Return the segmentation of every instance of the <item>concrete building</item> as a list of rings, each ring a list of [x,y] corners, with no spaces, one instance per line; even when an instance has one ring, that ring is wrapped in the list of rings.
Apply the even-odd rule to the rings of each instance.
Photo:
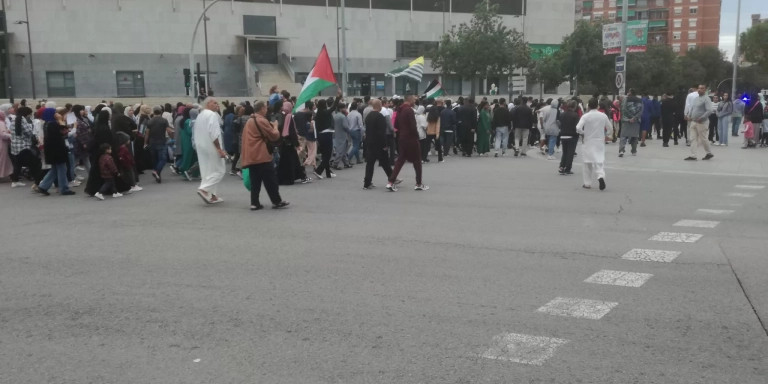
[[[768,18],[762,19],[760,14],[753,14],[751,15],[751,19],[752,23],[751,26],[755,26],[762,23],[768,23]]]
[[[37,97],[145,97],[186,95],[184,71],[189,68],[189,54],[193,29],[206,4],[210,5],[212,0],[0,0],[5,7],[3,17],[7,47],[4,65],[3,97],[9,97],[11,90],[16,98],[32,96],[32,72]],[[339,19],[335,0],[222,0],[208,9],[206,26],[201,23],[194,48],[194,63],[200,63],[202,81],[214,90],[216,96],[257,96],[266,94],[272,83],[295,92],[306,77],[322,45],[326,43],[335,71],[339,71],[338,27]],[[424,89],[438,74],[427,59],[424,80],[418,85],[399,78],[394,82],[383,74],[435,48],[442,33],[463,22],[469,22],[478,0],[346,0],[347,48],[350,95],[388,95]],[[508,27],[524,31],[527,41],[540,47],[557,46],[573,29],[572,0],[527,1],[523,0],[498,0],[503,20]],[[451,94],[469,94],[470,82],[455,75],[442,76],[443,87]],[[499,86],[500,94],[508,92],[508,78],[500,76],[479,81],[478,88],[482,94],[493,82]],[[539,92],[535,86],[525,86],[525,92]],[[29,52],[27,26],[30,30],[32,55]],[[34,72],[30,71],[30,58],[34,63]]]
[[[719,46],[721,0],[628,0],[629,9],[628,20],[649,20],[648,44],[663,44],[671,46],[674,51],[683,54],[688,50],[704,46]],[[622,0],[576,0],[576,18],[591,21],[603,21],[620,22],[622,18]]]

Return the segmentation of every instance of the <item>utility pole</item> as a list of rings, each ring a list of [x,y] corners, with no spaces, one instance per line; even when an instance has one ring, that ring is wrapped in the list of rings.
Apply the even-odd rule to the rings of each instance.
[[[348,91],[348,83],[347,60],[347,50],[346,38],[345,9],[345,0],[341,0],[341,23],[342,57],[342,95],[346,98]]]
[[[32,96],[33,100],[36,99],[36,90],[34,73],[34,69],[32,53],[31,36],[30,31],[29,18],[28,5],[27,0],[25,0],[25,5],[26,21],[24,22],[26,25],[28,41],[28,45],[30,68],[30,72],[32,91]],[[5,48],[8,49],[8,47]]]
[[[206,2],[207,1],[203,0],[203,9],[204,7],[203,15],[204,31],[205,53],[206,73],[205,90],[205,94],[208,95],[208,88],[210,88],[210,80],[209,57],[208,45],[207,26],[207,20],[208,20],[206,12]]]
[[[618,90],[620,96],[626,93],[625,91],[627,88],[626,84],[627,82],[626,72],[628,59],[627,58],[627,28],[629,8],[629,0],[622,0],[622,36],[621,51],[620,55],[624,57],[624,63],[623,70],[617,73],[617,76],[623,76],[623,85]]]
[[[740,28],[741,6],[741,0],[739,0],[738,3],[737,19],[736,30],[736,40],[735,52],[733,58],[733,72],[732,85],[731,100],[735,100],[738,96],[736,95],[737,89],[737,83],[738,67],[740,55],[740,46],[739,48],[740,40]]]
[[[14,103],[14,98],[12,82],[12,75],[10,63],[9,38],[7,31],[7,18],[3,29],[4,34],[5,50],[4,61],[5,59],[5,78],[7,86],[8,92],[8,97],[11,103]],[[1,5],[3,14],[5,15],[5,2],[3,1]],[[11,126],[7,128],[12,129]]]

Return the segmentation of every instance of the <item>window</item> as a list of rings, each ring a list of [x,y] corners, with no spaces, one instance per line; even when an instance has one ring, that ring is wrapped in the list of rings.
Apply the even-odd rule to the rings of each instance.
[[[682,15],[682,7],[675,7],[674,10],[674,14],[677,15]]]
[[[599,14],[594,14],[593,17],[594,20],[601,20],[603,18],[603,14],[601,13],[597,13]]]
[[[690,3],[698,3],[698,0],[690,0]]]
[[[698,8],[697,6],[693,6],[689,8],[689,13],[692,15],[696,15],[698,12]]]
[[[682,19],[675,19],[673,22],[674,28],[681,28],[682,26]]]
[[[680,31],[676,31],[674,32],[673,33],[673,40],[680,40],[681,38],[682,33]]]
[[[608,14],[608,18],[611,19],[615,19],[616,17],[616,12],[614,11],[610,11]]]
[[[117,91],[117,96],[137,96],[141,97],[145,96],[144,91],[144,84],[143,71],[116,71]]]
[[[48,97],[76,97],[74,77],[74,73],[70,71],[59,71],[55,72],[46,72],[48,93]]]
[[[655,0],[655,3],[657,7],[664,7],[665,5],[665,0]]]
[[[689,43],[688,46],[688,50],[690,51],[696,49],[697,47],[696,43]]]
[[[616,0],[609,0],[609,7],[613,8],[616,7]]]
[[[447,95],[462,95],[462,81],[460,76],[454,75],[443,75],[442,87],[446,94]]]
[[[672,48],[673,52],[680,52],[681,50],[681,44],[677,43],[678,44],[672,44]]]
[[[602,0],[598,0],[594,2],[593,7],[593,8],[598,9],[602,9],[604,4]]]
[[[432,41],[404,41],[398,40],[396,43],[396,57],[401,58],[415,58],[426,55],[433,51],[437,50],[439,43]]]
[[[697,27],[697,19],[693,18],[688,20],[689,27],[693,27],[693,28]]]
[[[689,31],[688,34],[688,40],[696,40],[697,36],[697,32],[695,31]]]
[[[682,2],[682,0],[675,0],[675,4],[681,4]]]
[[[276,36],[276,17],[271,16],[243,15],[243,35],[259,35]]]

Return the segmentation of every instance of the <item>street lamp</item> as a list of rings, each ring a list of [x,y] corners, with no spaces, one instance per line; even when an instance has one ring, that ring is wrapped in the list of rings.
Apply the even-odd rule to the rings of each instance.
[[[25,4],[26,20],[19,20],[14,23],[18,25],[26,24],[26,28],[28,40],[28,50],[29,56],[30,72],[32,91],[32,98],[36,100],[36,89],[35,84],[34,69],[32,53],[31,36],[30,32],[29,19],[29,14],[28,9],[27,0],[25,0]]]

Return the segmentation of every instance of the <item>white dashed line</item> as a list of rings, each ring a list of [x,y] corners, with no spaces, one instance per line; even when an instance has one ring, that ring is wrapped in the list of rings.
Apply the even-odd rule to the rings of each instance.
[[[555,315],[598,320],[608,313],[613,308],[619,303],[576,298],[567,298],[557,297],[536,311]]]
[[[492,346],[479,357],[497,360],[502,360],[519,363],[540,366],[547,360],[553,356],[557,348],[568,342],[568,340],[553,338],[512,333],[503,333],[493,337],[492,342]]]
[[[628,252],[621,257],[625,260],[642,261],[665,262],[671,262],[681,254],[681,252],[675,251],[658,250],[644,249],[633,249]]]
[[[589,277],[584,282],[589,283],[611,285],[630,287],[640,287],[652,277],[652,274],[607,270],[601,270]]]
[[[730,214],[734,212],[734,210],[730,210],[712,209],[698,209],[697,212],[702,213],[717,215],[723,215]]]
[[[719,223],[719,221],[715,221],[693,220],[681,220],[674,224],[674,226],[688,227],[705,228],[715,228]]]
[[[661,232],[648,239],[652,241],[671,242],[679,242],[692,243],[697,241],[704,236],[701,234],[681,233],[667,232]]]
[[[738,189],[755,190],[759,190],[767,188],[763,185],[736,185],[733,187]]]
[[[753,193],[731,192],[733,193],[728,193],[727,196],[732,197],[750,198],[755,197],[755,194]]]

